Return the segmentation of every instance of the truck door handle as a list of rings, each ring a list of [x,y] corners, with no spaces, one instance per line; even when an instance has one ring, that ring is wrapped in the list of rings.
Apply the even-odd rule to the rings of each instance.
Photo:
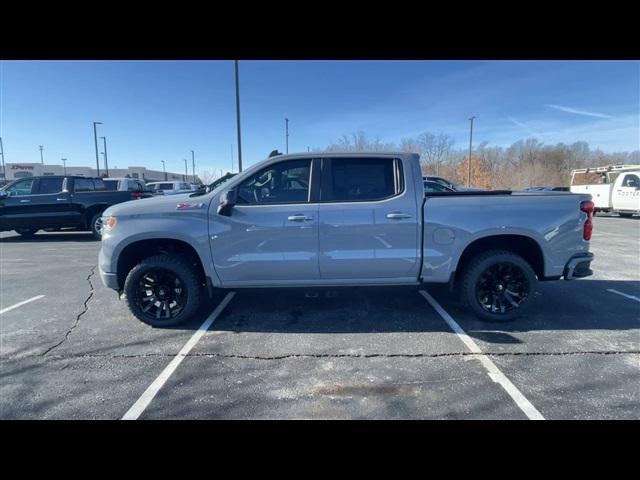
[[[31,201],[32,200],[24,199],[19,201],[21,202],[19,203],[30,203]]]
[[[400,212],[391,212],[386,215],[386,218],[391,219],[406,219],[411,218],[411,215],[406,213]]]
[[[55,200],[60,201],[65,201],[68,199],[64,198],[58,198]]]
[[[294,215],[288,216],[288,221],[297,221],[295,222],[308,221],[313,220],[313,217],[306,216],[302,214],[298,214]]]

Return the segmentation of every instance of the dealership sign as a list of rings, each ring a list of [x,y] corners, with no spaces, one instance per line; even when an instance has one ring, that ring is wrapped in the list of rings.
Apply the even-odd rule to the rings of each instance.
[[[27,165],[13,164],[11,167],[12,170],[20,169],[23,170],[33,170],[34,168],[35,167],[31,165]]]

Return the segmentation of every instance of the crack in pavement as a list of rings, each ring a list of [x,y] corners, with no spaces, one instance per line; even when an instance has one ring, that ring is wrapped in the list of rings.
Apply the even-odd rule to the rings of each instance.
[[[66,333],[63,339],[58,343],[52,346],[40,355],[44,356],[53,350],[58,347],[67,340],[72,331],[78,326],[80,319],[88,310],[88,303],[92,297],[94,293],[94,287],[91,281],[91,277],[95,274],[95,269],[97,268],[97,264],[91,268],[91,269],[89,274],[86,279],[90,286],[90,290],[88,296],[85,300],[83,304],[84,310],[78,314],[74,323],[71,327]]]
[[[467,352],[439,353],[430,354],[426,353],[408,354],[381,354],[377,353],[367,354],[287,354],[272,356],[209,353],[191,353],[180,355],[184,357],[207,358],[243,359],[254,360],[278,360],[304,358],[361,358],[365,359],[372,358],[429,358],[452,357],[469,357],[492,356],[498,357],[515,356],[564,356],[587,355],[633,355],[640,354],[640,350],[633,350],[629,351],[583,351],[561,352],[485,352],[481,353]],[[55,360],[93,358],[125,359],[132,358],[174,358],[179,354],[157,353],[149,353],[147,354],[86,354],[48,357]]]

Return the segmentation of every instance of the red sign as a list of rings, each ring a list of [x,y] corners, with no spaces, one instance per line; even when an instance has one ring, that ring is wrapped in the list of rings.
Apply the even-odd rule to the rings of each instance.
[[[11,167],[12,170],[20,169],[29,170],[33,170],[35,166],[14,164]]]

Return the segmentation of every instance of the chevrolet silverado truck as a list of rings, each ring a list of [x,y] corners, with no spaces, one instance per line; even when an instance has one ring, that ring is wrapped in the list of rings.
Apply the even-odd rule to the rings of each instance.
[[[103,211],[112,205],[137,198],[135,192],[107,190],[102,179],[77,176],[44,176],[40,177],[30,177],[17,180],[0,189],[0,231],[14,230],[24,237],[31,237],[41,229],[52,231],[68,228],[90,231],[97,240],[101,239],[102,219]]]
[[[103,284],[119,292],[136,318],[155,327],[184,323],[194,314],[205,297],[218,289],[257,287],[326,287],[445,284],[459,291],[464,302],[482,320],[506,322],[528,309],[538,282],[590,276],[593,254],[589,252],[593,206],[590,195],[576,195],[564,192],[459,191],[425,192],[417,153],[372,153],[326,154],[311,153],[273,156],[230,178],[210,192],[164,197],[112,206],[104,212],[102,246],[99,256],[99,271]]]

